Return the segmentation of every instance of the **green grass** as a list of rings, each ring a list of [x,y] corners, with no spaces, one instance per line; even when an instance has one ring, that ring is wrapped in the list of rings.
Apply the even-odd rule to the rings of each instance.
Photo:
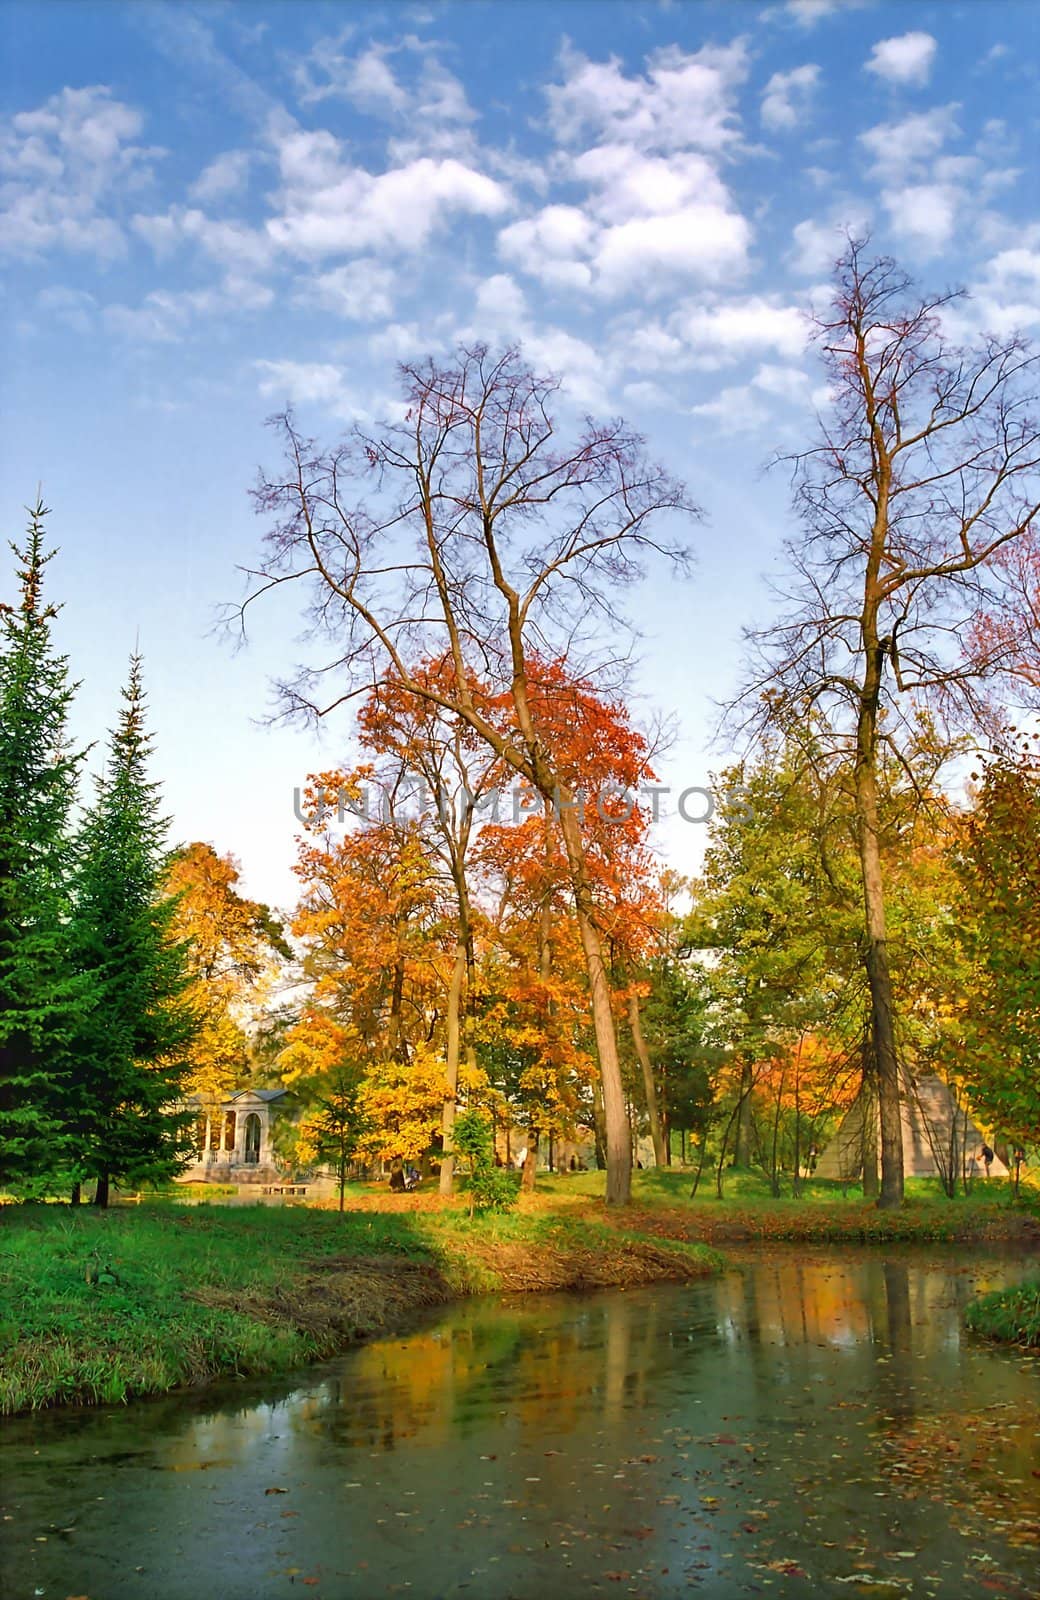
[[[905,1204],[896,1211],[879,1211],[872,1199],[864,1199],[860,1186],[822,1180],[807,1181],[799,1198],[788,1192],[775,1199],[763,1175],[745,1171],[727,1171],[723,1199],[717,1198],[713,1182],[701,1183],[696,1198],[690,1198],[691,1172],[665,1168],[633,1173],[633,1200],[645,1228],[669,1231],[673,1236],[725,1243],[748,1239],[828,1243],[908,1241],[943,1242],[1038,1238],[1040,1198],[1035,1188],[1025,1188],[1017,1201],[1007,1180],[977,1182],[969,1196],[946,1197],[937,1178],[908,1180]],[[603,1173],[589,1172],[538,1177],[539,1204],[549,1208],[588,1208],[603,1195]]]
[[[50,1205],[0,1207],[0,1413],[73,1403],[114,1403],[215,1377],[281,1372],[310,1362],[390,1323],[401,1310],[502,1287],[551,1288],[592,1281],[609,1252],[617,1272],[667,1277],[667,1250],[688,1275],[715,1269],[719,1260],[702,1247],[643,1240],[640,1259],[638,1234],[574,1218],[511,1214],[470,1219],[460,1209],[417,1213],[345,1212],[292,1208],[153,1205],[100,1212]]]
[[[432,1256],[430,1248],[396,1218],[376,1215],[344,1219],[322,1212],[262,1208],[158,1207],[73,1212],[62,1207],[10,1207],[0,1212],[0,1410],[11,1411],[51,1403],[106,1403],[199,1381],[217,1372],[244,1374],[286,1370],[321,1353],[313,1337],[292,1327],[262,1323],[234,1310],[207,1306],[188,1297],[199,1286],[245,1292],[276,1291],[289,1285],[302,1259],[342,1254]]]
[[[1040,1349],[1040,1279],[989,1293],[980,1297],[967,1308],[964,1319],[970,1330],[991,1339]]]

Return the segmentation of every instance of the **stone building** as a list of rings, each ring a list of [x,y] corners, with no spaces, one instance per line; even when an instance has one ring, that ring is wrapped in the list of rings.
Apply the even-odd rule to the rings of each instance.
[[[275,1155],[272,1136],[274,1122],[280,1117],[292,1114],[295,1108],[293,1096],[285,1088],[265,1089],[245,1088],[216,1103],[206,1103],[198,1096],[191,1097],[187,1104],[198,1108],[197,1160],[179,1176],[182,1182],[247,1183],[272,1183],[279,1179],[281,1172]]]
[[[980,1152],[987,1139],[965,1106],[959,1103],[946,1083],[932,1073],[913,1079],[905,1074],[901,1087],[901,1128],[905,1177],[936,1177],[981,1174],[986,1170]],[[880,1119],[876,1096],[864,1092],[847,1111],[830,1143],[823,1149],[815,1168],[815,1177],[848,1181],[860,1179],[866,1155],[876,1160],[880,1145]],[[996,1157],[990,1164],[990,1176],[1005,1177],[1009,1172],[1003,1161]]]

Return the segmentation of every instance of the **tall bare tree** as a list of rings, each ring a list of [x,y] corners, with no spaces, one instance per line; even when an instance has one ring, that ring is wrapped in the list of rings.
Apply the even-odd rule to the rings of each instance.
[[[620,421],[587,424],[573,443],[562,440],[553,412],[559,384],[533,373],[514,349],[496,357],[477,345],[442,366],[431,360],[401,368],[405,403],[402,419],[371,434],[359,427],[328,451],[301,436],[290,414],[275,420],[285,446],[284,469],[274,477],[262,476],[256,491],[257,511],[272,519],[264,565],[256,572],[241,614],[261,595],[297,580],[308,586],[313,638],[327,644],[321,661],[280,686],[286,711],[325,716],[382,679],[461,718],[508,768],[534,786],[559,812],[587,971],[607,1121],[607,1204],[626,1204],[632,1179],[629,1130],[605,960],[575,792],[561,777],[551,732],[538,717],[528,690],[528,666],[534,656],[563,658],[589,682],[600,682],[627,649],[617,595],[642,577],[648,557],[685,559],[668,526],[695,513],[683,487],[647,457],[643,441]],[[443,687],[417,681],[408,663],[433,655],[451,664]],[[474,679],[490,686],[490,706],[480,705],[471,688]]]
[[[879,834],[879,758],[886,745],[900,762],[923,706],[941,727],[986,725],[992,709],[985,689],[1011,664],[1005,641],[991,632],[989,649],[976,621],[1005,612],[1016,567],[1011,552],[1031,537],[1039,509],[1040,440],[1035,403],[1036,358],[1020,339],[981,338],[969,348],[955,343],[949,332],[958,295],[921,296],[892,260],[868,258],[866,241],[852,241],[837,268],[834,304],[815,324],[832,396],[813,447],[791,459],[802,537],[788,547],[792,575],[781,620],[751,637],[754,667],[741,702],[756,720],[791,727],[814,711],[852,767],[863,903],[864,959],[871,997],[872,1045],[880,1109],[882,1173],[879,1206],[897,1207],[904,1197],[896,1020],[886,933],[886,899]]]

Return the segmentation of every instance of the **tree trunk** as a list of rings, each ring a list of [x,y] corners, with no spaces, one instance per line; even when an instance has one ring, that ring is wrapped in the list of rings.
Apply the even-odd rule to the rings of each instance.
[[[866,931],[865,963],[871,1000],[871,1032],[881,1134],[881,1185],[876,1204],[886,1210],[903,1204],[904,1186],[899,1073],[894,1030],[894,1008],[888,959],[882,870],[878,832],[877,786],[872,763],[858,757],[856,790],[859,831],[859,851],[863,884]]]
[[[560,825],[566,848],[573,887],[577,917],[589,983],[591,1010],[602,1084],[606,1151],[606,1201],[608,1205],[624,1206],[630,1201],[632,1162],[629,1126],[606,965],[599,933],[594,920],[593,898],[586,870],[584,843],[574,810],[560,803]]]
[[[595,1160],[597,1170],[606,1170],[606,1154],[602,1092],[599,1082],[593,1084],[593,1125]]]
[[[739,1094],[739,1103],[734,1151],[734,1166],[738,1169],[745,1169],[750,1166],[752,1066],[749,1060],[742,1064]]]
[[[72,1185],[70,1195],[70,1206],[79,1206],[81,1202],[81,1183],[77,1181]]]
[[[875,1117],[876,1101],[873,1084],[873,1070],[865,1079],[862,1093],[864,1110],[861,1127],[863,1186],[864,1198],[877,1198],[879,1191],[877,1127]]]
[[[535,1186],[539,1139],[539,1132],[532,1127],[529,1131],[528,1145],[522,1173],[522,1189],[528,1193],[534,1192]]]
[[[103,1173],[98,1177],[93,1201],[93,1205],[102,1208],[108,1208],[110,1195],[110,1179],[108,1173]]]
[[[800,1097],[800,1081],[802,1038],[800,1038],[795,1063],[794,1101],[795,1109],[794,1132],[794,1168],[793,1191],[795,1197],[800,1198],[802,1191],[801,1158]]]
[[[656,1165],[659,1169],[667,1164],[666,1149],[651,1062],[642,1030],[638,995],[633,991],[629,995],[628,1009],[630,1028],[637,1057],[641,1068]]]
[[[453,1129],[456,1112],[461,1030],[461,1003],[467,964],[465,940],[460,938],[456,948],[455,960],[448,992],[446,1022],[446,1058],[445,1073],[448,1087],[442,1110],[442,1151],[439,1181],[439,1191],[442,1196],[452,1195],[455,1163],[453,1141]]]
[[[771,1193],[774,1198],[780,1198],[780,1182],[778,1165],[779,1131],[784,1083],[786,1074],[782,1070],[779,1087],[777,1091],[773,1123],[770,1162],[770,1181]]]
[[[409,1059],[407,1042],[404,1037],[402,1025],[402,1015],[405,973],[403,960],[398,960],[394,966],[387,1033],[389,1051],[392,1059],[406,1063]],[[400,924],[396,931],[400,939]]]

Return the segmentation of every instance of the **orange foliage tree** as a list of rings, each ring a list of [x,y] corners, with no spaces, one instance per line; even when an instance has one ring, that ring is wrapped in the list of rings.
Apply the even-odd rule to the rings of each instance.
[[[171,922],[174,939],[187,942],[190,983],[186,997],[199,1023],[192,1049],[192,1070],[187,1087],[207,1099],[220,1099],[242,1082],[250,1064],[247,1024],[263,1004],[284,963],[292,957],[280,923],[267,906],[240,893],[240,870],[232,855],[221,855],[208,843],[194,842],[178,850],[171,859],[165,883],[166,893],[177,901]]]

